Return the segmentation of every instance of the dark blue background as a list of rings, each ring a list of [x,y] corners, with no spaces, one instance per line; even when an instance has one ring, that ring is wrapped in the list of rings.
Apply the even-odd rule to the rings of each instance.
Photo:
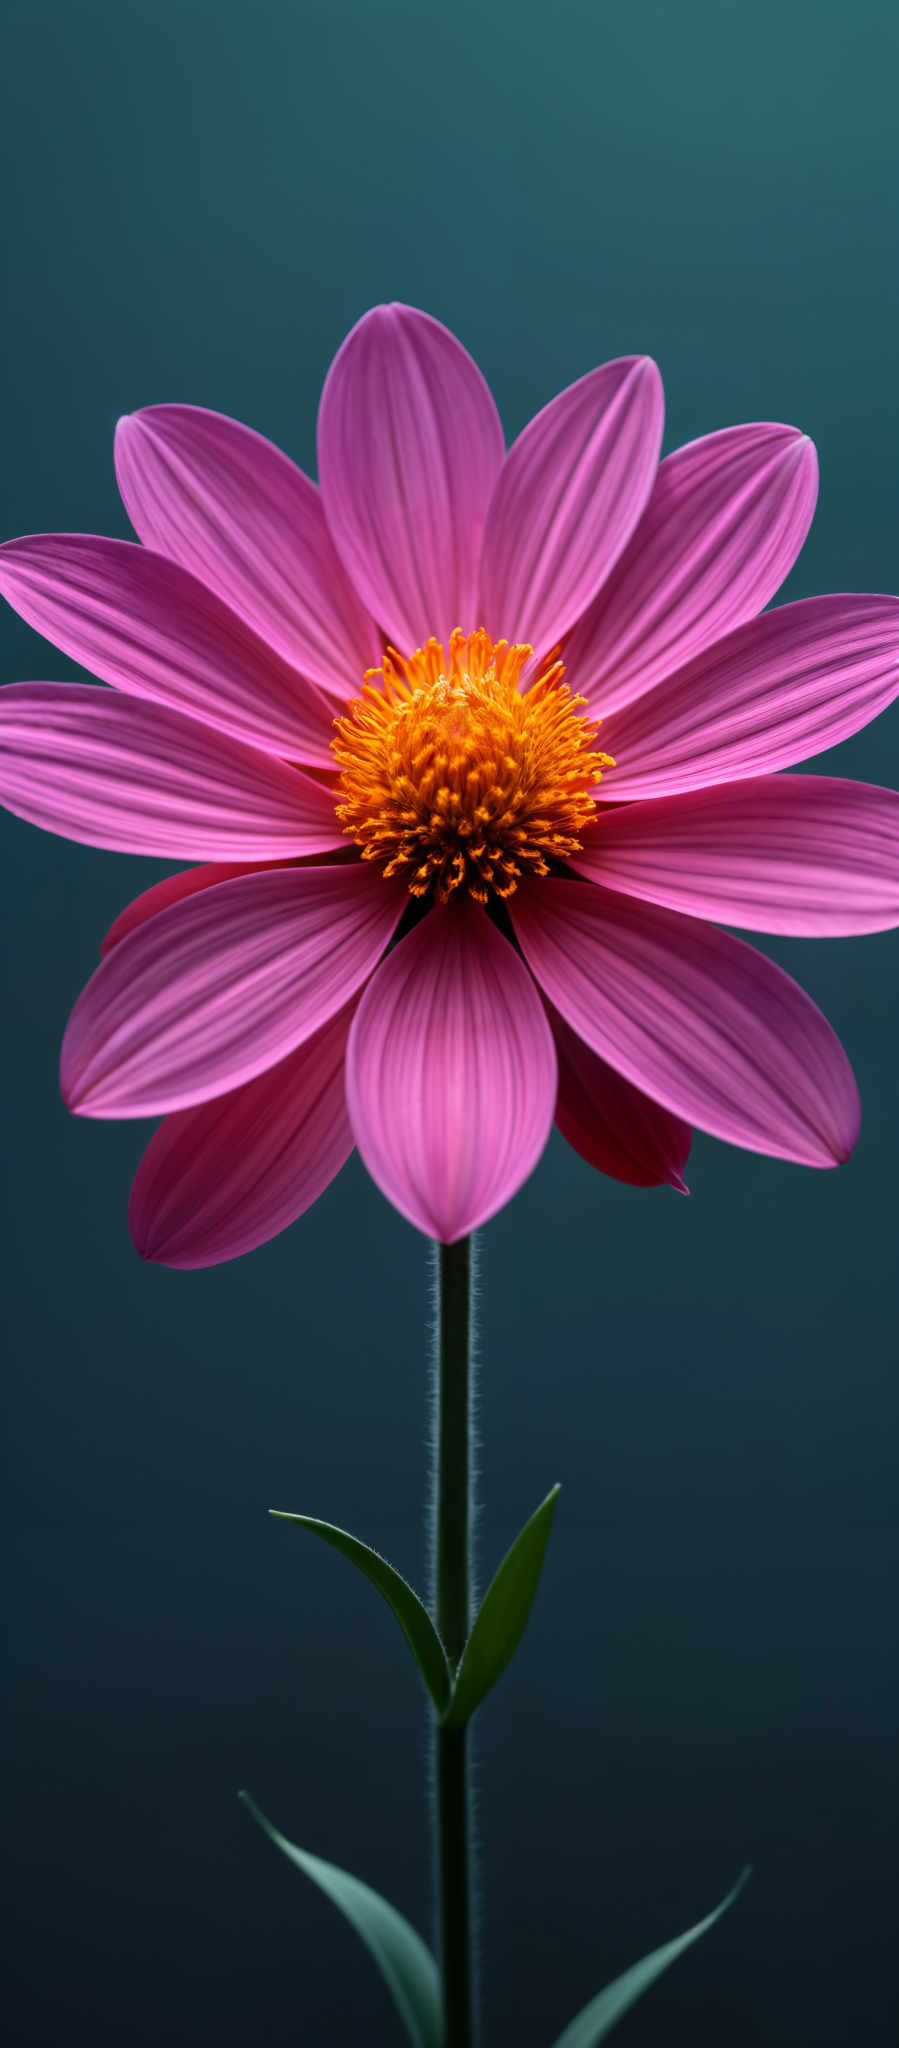
[[[113,487],[110,438],[118,412],[176,397],[245,417],[311,467],[317,389],[341,334],[369,303],[394,296],[423,305],[456,328],[492,380],[510,435],[556,390],[606,356],[645,349],[660,360],[669,396],[668,446],[738,419],[785,418],[814,435],[822,457],[821,511],[788,593],[895,587],[897,576],[896,16],[877,0],[672,4],[304,5],[272,0],[12,0],[6,66],[4,213],[13,253],[4,434],[4,529],[128,530]],[[696,1141],[689,1202],[601,1181],[555,1138],[537,1174],[484,1239],[481,1558],[485,1571],[553,1479],[565,1484],[544,1583],[528,1638],[480,1725],[483,1952],[493,2040],[542,2048],[601,1981],[711,1905],[749,1857],[757,1872],[740,1905],[626,2023],[631,2046],[894,2043],[897,1830],[895,1580],[897,940],[890,935],[830,945],[770,944],[832,1017],[858,1068],[866,1116],[849,1169],[819,1176]],[[3,1236],[12,1389],[14,1989],[20,2043],[394,2044],[399,2036],[383,1990],[347,1928],[255,1832],[234,1797],[243,1782],[294,1838],[365,1875],[426,1926],[422,1700],[392,1619],[343,1562],[264,1515],[270,1502],[345,1522],[422,1576],[429,1252],[352,1164],[302,1225],[243,1263],[194,1277],[141,1267],[126,1236],[126,1194],[145,1132],[65,1118],[54,1072],[61,1027],[110,919],[157,869],[48,838],[3,818],[3,896],[10,927],[2,1086],[10,1189]],[[833,765],[871,780],[899,782],[899,712],[834,755]],[[8,614],[1,657],[7,680],[72,672]]]

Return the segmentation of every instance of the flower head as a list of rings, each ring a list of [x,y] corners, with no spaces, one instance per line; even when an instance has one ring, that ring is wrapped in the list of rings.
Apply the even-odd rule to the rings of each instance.
[[[781,772],[860,728],[899,693],[899,600],[864,596],[821,597],[764,611],[795,560],[814,511],[817,465],[808,439],[771,423],[718,431],[659,461],[663,396],[654,364],[628,357],[591,372],[545,407],[507,452],[491,393],[459,342],[427,315],[394,305],[373,310],[349,334],[326,379],[319,418],[319,488],[248,428],[198,408],[159,405],[119,423],[117,477],[140,544],[54,534],[0,548],[0,587],[23,617],[107,684],[13,685],[0,695],[0,794],[22,817],[90,844],[204,862],[153,886],[118,918],[65,1033],[61,1085],[73,1110],[102,1118],[164,1114],[132,1190],[132,1231],[144,1255],[182,1267],[216,1263],[266,1240],[314,1202],[356,1144],[383,1191],[421,1230],[451,1241],[496,1212],[534,1167],[553,1123],[600,1170],[640,1185],[682,1184],[692,1125],[758,1152],[825,1167],[847,1158],[858,1134],[858,1096],[843,1048],[795,982],[720,925],[811,935],[857,933],[899,924],[899,796],[868,785]]]
[[[549,874],[551,860],[562,860],[581,849],[581,834],[596,813],[593,792],[612,758],[593,749],[598,724],[584,717],[586,699],[572,699],[560,661],[548,662],[527,689],[521,686],[522,671],[533,650],[527,645],[494,644],[482,628],[467,636],[456,628],[447,651],[433,638],[406,661],[390,649],[378,670],[369,672],[363,694],[338,721],[333,750],[341,769],[336,810],[343,828],[387,876],[402,875],[414,897],[433,892],[440,903],[459,890],[483,904],[512,895],[524,873]]]

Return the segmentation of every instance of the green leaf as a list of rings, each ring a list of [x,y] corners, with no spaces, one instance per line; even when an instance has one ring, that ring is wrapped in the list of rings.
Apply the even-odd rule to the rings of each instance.
[[[531,1517],[504,1558],[487,1591],[464,1647],[449,1704],[444,1716],[447,1726],[462,1726],[505,1670],[522,1636],[535,1598],[560,1487],[556,1485]]]
[[[306,1852],[289,1842],[268,1820],[245,1790],[238,1795],[259,1825],[280,1850],[329,1897],[355,1929],[371,1953],[387,1985],[415,2048],[442,2048],[443,2030],[440,1977],[434,1958],[418,1934],[400,1914],[375,1891],[345,1871]]]
[[[411,1586],[379,1553],[343,1530],[326,1522],[302,1515],[270,1510],[273,1516],[298,1525],[313,1532],[352,1561],[379,1590],[398,1620],[412,1649],[428,1691],[438,1712],[442,1713],[449,1697],[450,1674],[444,1649],[430,1616]]]
[[[557,2039],[552,2048],[597,2048],[621,2017],[690,1946],[713,1925],[735,1900],[749,1877],[751,1869],[747,1866],[727,1896],[712,1912],[681,1935],[653,1951],[607,1986],[576,2017]]]

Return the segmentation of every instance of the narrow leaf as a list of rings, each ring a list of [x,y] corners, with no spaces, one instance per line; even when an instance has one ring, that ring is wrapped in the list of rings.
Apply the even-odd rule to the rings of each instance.
[[[445,1718],[446,1725],[459,1726],[465,1723],[505,1669],[521,1639],[535,1597],[560,1487],[556,1485],[531,1517],[504,1558],[487,1591],[464,1648]]]
[[[427,1610],[407,1581],[376,1551],[338,1527],[314,1518],[270,1509],[275,1518],[286,1520],[313,1532],[352,1561],[380,1591],[402,1627],[438,1713],[442,1712],[449,1696],[450,1674],[443,1646]]]
[[[280,1850],[328,1896],[355,1929],[370,1952],[387,1984],[414,2048],[442,2048],[443,2034],[440,1980],[435,1960],[419,1935],[391,1905],[367,1885],[336,1866],[306,1852],[289,1842],[268,1820],[245,1790],[238,1795],[259,1825]]]
[[[622,2016],[691,1945],[714,1924],[734,1901],[747,1881],[750,1871],[747,1865],[731,1890],[717,1908],[683,1934],[652,1952],[609,1984],[575,2018],[556,2040],[553,2048],[597,2048]]]

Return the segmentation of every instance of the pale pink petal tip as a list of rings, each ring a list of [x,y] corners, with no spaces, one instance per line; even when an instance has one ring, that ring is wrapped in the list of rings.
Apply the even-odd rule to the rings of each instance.
[[[509,1201],[535,1166],[550,1133],[556,1097],[557,1064],[551,1031],[537,992],[521,960],[479,907],[452,905],[432,910],[381,964],[360,1002],[349,1038],[346,1097],[361,1158],[381,1189],[407,1219],[432,1238],[449,1244],[475,1229]]]
[[[651,359],[628,357],[603,365],[558,395],[526,427],[507,456],[488,515],[481,563],[479,617],[493,635],[533,644],[538,654],[547,651],[570,629],[609,575],[642,514],[655,477],[662,435],[664,404],[660,374]]]
[[[200,720],[255,747],[315,766],[332,768],[333,705],[203,582],[175,561],[135,543],[80,534],[44,534],[17,539],[0,546],[0,591],[27,623],[103,681],[128,694],[153,701]]]
[[[583,883],[562,880],[528,884],[518,889],[510,905],[516,935],[537,981],[573,1030],[624,1077],[684,1120],[744,1148],[819,1168],[844,1163],[856,1146],[860,1119],[858,1091],[846,1054],[821,1013],[795,982],[753,948],[710,925]]]
[[[589,830],[571,864],[590,879],[633,896],[717,922],[772,933],[834,937],[886,930],[899,924],[899,792],[831,777],[782,773],[612,808]]]
[[[353,1008],[347,1007],[284,1060],[244,1086],[210,1102],[168,1117],[154,1136],[138,1169],[131,1194],[129,1221],[134,1243],[143,1259],[176,1268],[194,1269],[216,1265],[251,1251],[289,1226],[316,1201],[348,1158],[354,1144],[345,1105],[344,1066],[346,1040]]]
[[[502,429],[493,399],[479,370],[455,337],[435,319],[413,308],[395,303],[374,308],[353,327],[334,359],[324,385],[317,425],[320,485],[330,532],[343,564],[369,611],[403,652],[410,652],[432,635],[445,640],[456,625],[470,632],[476,625],[477,568],[487,508],[505,451]]]
[[[603,724],[602,743],[618,764],[601,784],[600,798],[612,801],[661,797],[783,769],[827,749],[864,727],[899,695],[899,598],[870,594],[834,594],[783,605],[750,620],[632,702],[613,712]]]
[[[11,684],[0,691],[0,799],[14,813],[45,829],[87,844],[152,856],[256,861],[332,851],[344,844],[329,793],[316,782],[272,756],[164,706],[87,683]]]
[[[121,496],[141,541],[194,573],[281,655],[321,688],[346,696],[355,694],[365,669],[380,660],[377,633],[339,561],[330,538],[319,493],[309,478],[264,437],[224,415],[189,405],[162,404],[122,417],[116,430],[115,463]]]
[[[408,899],[406,890],[361,865],[259,870],[200,889],[143,922],[109,952],[75,1005],[63,1042],[60,1075],[63,1098],[74,1112],[104,1118],[137,1117],[190,1107],[242,1085],[287,1056],[347,1003],[368,977],[392,935]]]
[[[817,493],[817,459],[812,442],[792,428],[770,422],[723,429],[678,449],[661,464],[647,507],[600,594],[576,625],[565,653],[568,684],[606,718],[761,610],[775,594],[798,556],[812,519]]]

